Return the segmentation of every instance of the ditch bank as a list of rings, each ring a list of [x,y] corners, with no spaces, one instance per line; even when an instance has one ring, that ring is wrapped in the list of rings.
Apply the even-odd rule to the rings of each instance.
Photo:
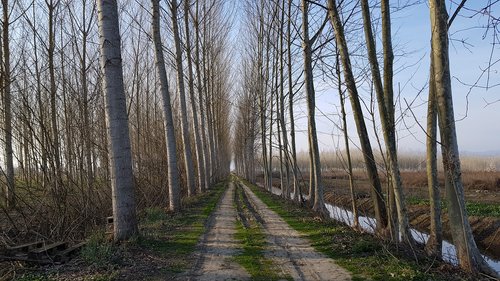
[[[469,220],[474,236],[476,243],[481,251],[483,253],[495,260],[500,260],[500,219],[495,217],[489,217],[469,216]],[[411,226],[421,232],[430,233],[430,210],[428,205],[407,205],[408,213]],[[351,198],[345,195],[337,195],[330,192],[325,193],[325,201],[335,206],[341,207],[350,211],[352,207]],[[357,198],[357,204],[359,213],[365,216],[373,217],[374,213],[371,198]],[[448,214],[443,211],[442,223],[443,221],[443,233],[444,239],[451,241],[452,239],[449,224]]]

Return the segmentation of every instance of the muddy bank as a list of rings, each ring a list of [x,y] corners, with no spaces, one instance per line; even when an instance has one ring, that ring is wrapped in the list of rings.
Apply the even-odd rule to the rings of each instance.
[[[500,259],[500,219],[493,217],[480,217],[470,216],[469,219],[473,232],[476,243],[481,251],[483,253],[495,259]],[[409,205],[408,208],[410,222],[412,227],[422,232],[429,233],[430,229],[430,221],[429,206],[425,205]],[[349,196],[345,195],[339,195],[332,192],[327,192],[325,195],[325,201],[334,205],[351,210],[351,200]],[[361,215],[362,214],[373,217],[374,213],[371,199],[367,196],[361,196],[357,201],[357,205]],[[443,220],[443,235],[446,240],[452,241],[449,225],[448,215],[443,213],[442,222]]]

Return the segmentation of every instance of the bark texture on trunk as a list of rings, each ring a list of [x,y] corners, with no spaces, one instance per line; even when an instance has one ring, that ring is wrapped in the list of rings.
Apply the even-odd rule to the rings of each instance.
[[[111,173],[114,234],[114,239],[118,241],[125,240],[137,234],[138,230],[137,224],[133,174],[132,169],[132,161],[127,112],[125,92],[124,92],[120,34],[117,7],[117,2],[112,0],[98,0],[98,19],[101,54],[100,58],[101,68],[103,72],[103,92],[105,96],[106,122],[108,135],[109,157],[111,161]]]
[[[206,129],[206,116],[205,112],[203,95],[204,91],[204,85],[202,82],[202,76],[200,56],[200,47],[199,12],[199,1],[196,1],[196,5],[195,32],[195,56],[196,60],[195,63],[197,78],[198,104],[199,104],[200,114],[198,134],[201,136],[202,148],[202,152],[204,172],[204,184],[205,188],[210,188],[210,177],[209,160],[210,162],[208,143]]]
[[[63,196],[64,196],[62,184],[60,149],[59,131],[57,121],[57,88],[55,74],[54,56],[55,50],[55,29],[54,24],[55,10],[60,1],[52,1],[47,2],[48,14],[48,31],[49,35],[48,50],[47,48],[48,56],[49,82],[50,84],[49,88],[50,96],[51,124],[52,138],[52,154],[54,162],[52,163],[53,169],[52,189],[55,202],[60,203],[64,201]]]
[[[332,25],[334,29],[337,45],[339,49],[340,59],[343,68],[344,78],[349,95],[355,121],[363,153],[365,163],[369,179],[372,186],[372,199],[374,203],[374,209],[377,222],[377,231],[385,231],[387,224],[387,215],[379,177],[376,164],[364,119],[362,109],[357,90],[353,73],[351,67],[348,48],[344,33],[344,29],[340,19],[335,0],[328,0],[329,16]]]
[[[292,4],[292,0],[288,0],[288,10],[287,33],[287,56],[288,64],[287,62],[288,81],[289,109],[290,129],[291,157],[291,161],[293,180],[293,199],[300,202],[302,201],[298,177],[297,164],[297,156],[296,149],[295,134],[294,105],[293,96],[294,98],[293,87],[293,82],[292,61],[291,48],[292,44],[291,31],[292,11],[291,13]]]
[[[184,161],[186,173],[187,191],[189,196],[195,195],[195,181],[193,159],[192,155],[189,131],[189,125],[187,117],[187,110],[185,93],[184,76],[182,58],[182,51],[177,18],[177,0],[172,0],[171,5],[171,15],[175,49],[175,53],[177,76],[177,86],[179,95],[181,115],[181,128],[182,132],[181,136],[183,145]]]
[[[457,254],[460,266],[465,270],[472,272],[480,271],[497,276],[496,272],[489,267],[482,257],[477,247],[473,237],[465,206],[464,191],[461,175],[459,152],[456,133],[453,105],[449,60],[448,39],[448,16],[444,0],[430,0],[430,9],[433,62],[439,124],[439,128],[441,133],[441,148],[443,155],[443,165],[446,178],[451,184],[446,185],[446,193],[448,204],[448,212],[452,237],[457,250]]]
[[[349,181],[350,192],[352,204],[353,220],[353,228],[358,229],[359,227],[359,220],[357,204],[356,196],[354,190],[354,179],[353,174],[352,161],[350,151],[350,146],[348,133],[347,122],[347,115],[345,109],[345,97],[344,92],[342,89],[342,81],[341,76],[339,55],[337,48],[336,61],[336,73],[338,80],[338,90],[341,108],[342,125],[342,129],[344,137],[344,141],[346,152]]]
[[[321,174],[321,167],[315,119],[315,97],[314,80],[312,68],[312,57],[311,42],[309,38],[308,17],[308,4],[307,0],[302,0],[302,11],[303,17],[302,24],[303,40],[302,44],[304,60],[304,74],[306,97],[307,101],[308,115],[309,151],[310,151],[311,163],[313,169],[311,172],[313,177],[312,180],[314,184],[314,199],[313,210],[323,212],[324,210],[324,198]]]
[[[382,39],[384,46],[384,79],[387,84],[383,85],[376,52],[375,40],[372,32],[370,10],[368,0],[361,0],[361,4],[364,24],[365,37],[374,86],[378,103],[377,101],[382,126],[383,134],[388,154],[388,160],[390,176],[397,210],[399,232],[402,237],[402,241],[412,244],[415,243],[410,231],[409,224],[405,202],[401,177],[398,162],[395,133],[391,115],[393,110],[393,105],[386,102],[386,98],[392,100],[393,93],[392,90],[392,46],[390,38],[390,27],[389,6],[386,0],[382,1],[384,8],[382,29],[384,37]],[[384,92],[384,86],[386,87]]]
[[[177,151],[172,109],[171,105],[170,94],[168,86],[168,80],[165,65],[163,50],[161,40],[159,5],[159,0],[152,0],[152,19],[153,39],[155,51],[155,60],[156,68],[160,83],[160,89],[162,100],[162,111],[165,130],[166,144],[167,153],[168,173],[169,210],[173,211],[177,211],[181,208],[180,187],[179,171],[177,165]]]
[[[431,51],[431,59],[429,86],[428,106],[427,117],[427,132],[426,145],[427,149],[426,156],[426,165],[428,182],[428,186],[430,202],[430,236],[425,247],[428,254],[435,256],[440,257],[442,253],[442,240],[443,238],[441,216],[441,206],[440,189],[438,181],[437,156],[437,121],[436,94],[433,57]]]
[[[203,157],[203,150],[201,141],[201,137],[199,133],[198,112],[196,106],[196,102],[194,90],[194,85],[193,70],[191,52],[191,45],[189,27],[189,20],[190,0],[184,0],[184,21],[186,36],[186,50],[188,74],[188,86],[191,103],[192,118],[193,132],[195,147],[195,152],[197,164],[198,180],[198,191],[202,193],[205,189],[205,177],[204,175],[205,169]]]
[[[10,52],[9,39],[9,13],[8,0],[2,0],[3,13],[2,30],[2,36],[1,40],[2,46],[2,62],[3,78],[1,82],[1,85],[3,89],[2,96],[3,94],[4,132],[5,142],[4,146],[5,154],[5,161],[6,169],[5,173],[6,179],[5,191],[4,194],[7,208],[14,208],[16,203],[15,196],[15,185],[13,159],[12,136],[11,88]]]

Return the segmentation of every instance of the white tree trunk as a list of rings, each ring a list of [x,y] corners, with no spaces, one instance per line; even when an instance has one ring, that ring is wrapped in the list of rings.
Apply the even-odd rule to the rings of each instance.
[[[198,133],[201,137],[202,147],[203,164],[204,170],[204,185],[207,189],[210,186],[209,153],[208,143],[206,129],[206,117],[203,98],[204,88],[203,90],[204,85],[202,82],[202,76],[200,56],[200,44],[199,40],[200,36],[199,25],[199,1],[197,1],[196,4],[195,35],[195,54],[196,60],[195,64],[196,66],[198,93],[198,101],[200,112],[199,129]]]
[[[167,151],[168,173],[169,207],[170,211],[177,211],[181,208],[180,190],[179,173],[177,165],[177,153],[175,133],[172,112],[168,82],[161,40],[159,8],[159,0],[152,0],[152,17],[153,38],[155,50],[155,61],[157,73],[160,81],[160,89],[162,100],[162,111],[165,130],[166,144]]]
[[[293,96],[294,98],[292,78],[293,80],[291,50],[292,45],[291,32],[291,20],[292,14],[291,10],[292,6],[292,0],[288,1],[287,41],[287,58],[288,62],[287,66],[288,78],[289,112],[290,125],[291,151],[291,160],[293,179],[293,186],[294,200],[301,202],[302,199],[300,187],[298,178],[296,150],[295,137],[294,111],[293,106]]]
[[[137,226],[131,151],[125,93],[124,90],[121,51],[121,43],[118,19],[117,2],[112,0],[98,0],[98,19],[101,54],[100,58],[101,68],[103,72],[103,92],[105,96],[106,121],[108,136],[108,142],[111,164],[112,199],[114,222],[114,239],[118,241],[125,240],[138,233]]]
[[[13,160],[12,135],[12,124],[11,101],[11,89],[10,85],[11,81],[10,61],[9,32],[9,17],[8,0],[2,0],[3,13],[2,32],[2,53],[3,57],[2,64],[3,78],[1,82],[1,85],[3,89],[3,99],[5,143],[4,150],[5,148],[6,179],[5,194],[6,204],[9,209],[15,207],[15,184]]]
[[[302,42],[304,61],[304,75],[306,96],[307,100],[308,114],[309,149],[313,168],[311,172],[313,177],[314,187],[314,199],[313,210],[321,213],[324,212],[324,198],[321,174],[321,167],[318,142],[317,137],[315,117],[315,95],[312,65],[312,56],[311,43],[309,37],[308,24],[308,4],[307,0],[302,0],[302,9],[303,19],[302,23],[303,35],[303,44]]]
[[[383,87],[376,52],[375,41],[371,26],[372,25],[368,0],[362,0],[361,2],[364,24],[365,36],[374,87],[376,92],[381,123],[389,160],[389,170],[397,209],[399,232],[402,236],[402,240],[410,244],[416,243],[410,233],[409,223],[399,168],[397,154],[395,134],[391,119],[391,115],[393,104],[386,103],[387,96],[392,101],[392,85],[385,84],[386,92]],[[385,37],[383,39],[385,55],[384,60],[385,67],[384,76],[386,83],[392,83],[392,55],[388,54],[390,49],[392,50],[390,35],[390,25],[389,14],[386,10],[384,14],[383,27]],[[388,9],[387,0],[383,0],[384,6],[387,11]]]
[[[363,152],[364,159],[369,179],[372,186],[372,198],[374,205],[374,210],[377,223],[377,231],[384,231],[387,226],[387,215],[384,201],[381,189],[381,185],[373,153],[364,119],[354,76],[352,71],[346,39],[344,33],[344,28],[340,20],[335,0],[328,0],[329,16],[332,26],[333,26],[338,49],[339,49],[340,59],[343,68],[344,78],[349,95],[358,134]]]
[[[427,115],[427,132],[426,145],[427,149],[426,156],[426,167],[427,173],[430,204],[430,235],[426,245],[426,251],[431,255],[440,257],[442,253],[442,233],[441,210],[441,206],[440,189],[438,181],[437,154],[437,119],[436,96],[434,66],[432,53],[431,55],[431,60],[429,86],[428,108]]]
[[[177,17],[177,0],[172,0],[171,7],[172,28],[173,30],[177,71],[177,85],[180,101],[182,138],[184,156],[184,160],[186,175],[188,196],[194,195],[195,191],[195,182],[193,161],[191,147],[189,131],[189,125],[187,117],[187,110],[185,93],[184,77],[182,59],[182,50],[179,33]]]
[[[203,192],[205,189],[205,166],[203,152],[203,147],[201,141],[201,135],[198,133],[199,131],[198,114],[196,106],[196,102],[194,90],[194,82],[192,61],[191,52],[191,48],[189,26],[189,14],[190,0],[184,0],[184,22],[186,34],[186,53],[188,65],[187,64],[188,72],[188,82],[189,94],[191,102],[191,109],[192,113],[194,138],[196,159],[197,163],[198,181],[198,188],[199,192]]]

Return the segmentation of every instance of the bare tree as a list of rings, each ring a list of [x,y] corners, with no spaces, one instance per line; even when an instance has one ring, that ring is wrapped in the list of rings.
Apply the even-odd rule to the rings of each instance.
[[[197,165],[198,179],[198,186],[199,192],[203,192],[205,189],[205,163],[203,158],[204,154],[202,142],[201,137],[198,132],[199,132],[198,112],[196,106],[196,102],[194,90],[194,81],[192,61],[191,52],[191,46],[189,26],[189,22],[190,0],[184,0],[184,21],[186,37],[185,46],[186,44],[186,50],[188,77],[188,86],[191,103],[192,120],[194,141],[195,145],[195,152]]]
[[[177,167],[177,150],[175,138],[175,134],[170,95],[168,87],[168,83],[161,40],[160,25],[159,0],[152,0],[152,17],[153,39],[155,47],[155,62],[157,71],[160,81],[160,88],[162,100],[162,108],[165,130],[165,134],[167,150],[168,166],[168,179],[169,201],[169,209],[172,211],[179,211],[181,202],[180,193],[180,186],[179,173]]]
[[[351,195],[353,218],[353,228],[358,229],[360,225],[359,224],[359,220],[357,204],[356,196],[354,190],[354,179],[352,163],[347,124],[347,119],[345,107],[345,93],[342,88],[342,82],[338,49],[337,50],[336,57],[336,61],[335,68],[338,81],[338,90],[340,102],[341,109],[342,127],[343,134],[347,160],[347,168],[349,180],[349,186]]]
[[[180,102],[180,111],[182,135],[181,133],[183,147],[185,170],[186,170],[187,190],[189,196],[194,195],[196,190],[195,186],[194,167],[193,163],[189,131],[189,127],[186,102],[184,80],[184,75],[182,57],[181,39],[180,38],[177,17],[178,16],[177,9],[178,9],[176,0],[171,0],[171,16],[175,49],[175,57],[177,73],[177,86]]]
[[[443,155],[443,165],[446,178],[451,184],[446,185],[446,193],[448,204],[448,212],[452,237],[457,250],[457,254],[460,266],[465,270],[473,272],[480,271],[485,272],[494,276],[498,276],[496,272],[490,268],[481,255],[474,240],[469,222],[465,205],[463,184],[461,174],[460,160],[456,132],[453,106],[448,47],[448,16],[446,6],[444,0],[430,0],[430,12],[431,24],[433,73],[434,74],[438,116],[441,135],[441,148]]]
[[[291,148],[290,146],[291,154],[291,162],[293,178],[293,184],[294,188],[293,195],[296,200],[300,202],[302,200],[301,196],[301,192],[298,178],[297,163],[296,148],[295,135],[294,110],[293,106],[294,104],[293,100],[294,96],[293,88],[292,61],[292,54],[291,50],[292,46],[291,30],[292,20],[292,0],[288,0],[288,4],[287,27],[287,63],[288,85],[289,111],[290,126]]]
[[[211,172],[210,163],[210,151],[208,145],[207,135],[206,130],[206,116],[203,97],[204,92],[202,80],[202,76],[200,56],[200,32],[199,23],[200,19],[199,10],[199,1],[196,1],[196,9],[194,21],[195,29],[195,63],[197,80],[198,102],[200,111],[199,130],[194,134],[198,134],[201,136],[202,150],[203,163],[204,173],[204,186],[209,189],[210,183],[210,170]]]
[[[442,252],[442,240],[443,238],[441,216],[441,206],[440,189],[438,181],[437,154],[437,116],[436,91],[434,67],[434,59],[431,51],[430,66],[429,89],[428,101],[427,120],[427,133],[426,144],[427,148],[426,157],[426,164],[430,205],[430,236],[426,244],[426,250],[430,255],[441,256]]]
[[[60,4],[59,0],[46,1],[48,12],[48,28],[49,32],[47,53],[48,51],[48,64],[50,85],[49,87],[50,97],[51,121],[52,145],[51,145],[53,161],[51,163],[53,166],[53,185],[52,189],[54,200],[61,202],[65,200],[60,196],[64,196],[62,180],[61,168],[60,147],[59,132],[57,120],[57,89],[55,73],[54,57],[55,53],[55,22],[56,10]]]
[[[375,41],[372,30],[372,24],[368,0],[362,0],[361,3],[363,17],[366,42],[374,86],[377,97],[380,117],[382,126],[383,134],[388,153],[390,177],[392,184],[397,209],[399,230],[402,236],[402,240],[411,244],[415,243],[413,237],[411,236],[407,212],[405,204],[402,182],[398,162],[393,116],[394,106],[392,102],[393,98],[392,83],[392,63],[393,59],[391,38],[389,5],[388,0],[383,0],[381,5],[382,7],[382,21],[384,57],[384,86],[382,83],[378,61],[376,53]]]
[[[323,188],[321,174],[321,166],[316,128],[315,113],[315,99],[314,80],[312,68],[312,52],[311,47],[315,37],[311,39],[309,38],[308,4],[307,0],[302,0],[302,6],[301,4],[303,18],[302,23],[303,40],[302,44],[304,60],[304,71],[305,89],[307,98],[308,116],[308,134],[309,148],[312,166],[310,173],[312,173],[315,191],[313,210],[321,212],[324,212],[324,207]]]
[[[356,125],[361,144],[364,159],[368,175],[372,188],[372,198],[374,205],[375,217],[377,221],[377,228],[380,233],[387,228],[387,216],[379,177],[375,160],[371,146],[364,119],[354,76],[352,71],[346,39],[344,33],[344,28],[341,22],[335,0],[328,0],[329,18],[334,29],[338,50],[339,48],[340,59],[343,69],[345,83],[348,91]]]
[[[117,2],[112,0],[98,0],[98,19],[100,39],[101,56],[100,60],[104,78],[103,81],[103,92],[105,93],[107,130],[109,136],[108,140],[109,144],[109,155],[111,162],[111,174],[113,199],[114,231],[114,239],[118,241],[129,239],[138,232],[135,205],[134,185],[132,169],[131,149],[130,144],[127,111],[123,82],[123,75],[121,53],[121,43],[118,20]]]
[[[14,170],[13,160],[12,137],[12,121],[11,98],[11,76],[9,30],[10,20],[9,16],[10,10],[8,0],[2,0],[3,17],[2,20],[2,39],[1,37],[2,48],[1,53],[2,63],[1,67],[2,71],[2,79],[1,83],[2,91],[4,118],[5,148],[5,158],[6,170],[5,174],[6,178],[5,195],[5,199],[7,207],[11,208],[15,207],[16,202]]]

